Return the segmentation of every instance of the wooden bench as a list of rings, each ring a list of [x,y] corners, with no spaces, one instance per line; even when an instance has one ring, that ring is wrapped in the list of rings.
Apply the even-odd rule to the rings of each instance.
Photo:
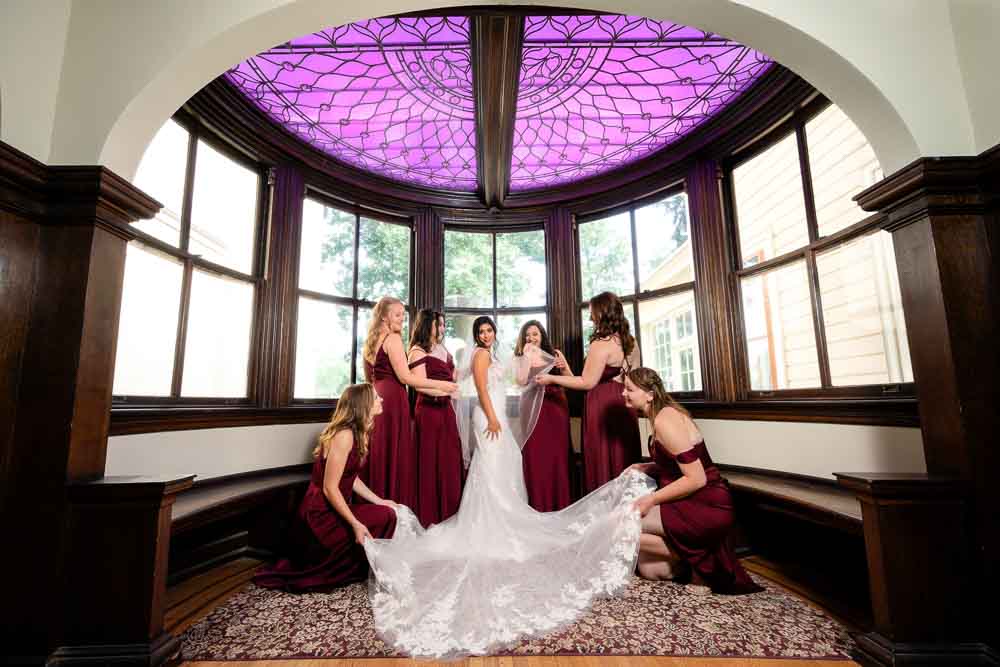
[[[281,543],[288,523],[296,510],[309,481],[311,463],[194,482],[193,487],[178,494],[172,512],[168,583],[172,585],[212,568],[242,557],[270,558]]]

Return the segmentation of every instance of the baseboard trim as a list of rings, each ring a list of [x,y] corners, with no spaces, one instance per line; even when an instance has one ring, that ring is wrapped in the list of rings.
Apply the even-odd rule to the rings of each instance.
[[[972,667],[1000,665],[1000,658],[992,648],[985,644],[976,642],[962,643],[901,643],[894,642],[875,632],[854,636],[857,648],[853,658],[865,667],[913,667],[936,666],[959,667],[968,666]]]

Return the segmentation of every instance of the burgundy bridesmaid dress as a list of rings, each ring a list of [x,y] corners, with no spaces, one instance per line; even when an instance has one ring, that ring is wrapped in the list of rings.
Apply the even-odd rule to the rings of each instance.
[[[323,493],[323,481],[326,459],[318,456],[312,470],[311,480],[289,534],[291,557],[278,561],[275,565],[262,567],[253,578],[258,586],[295,592],[322,591],[367,579],[369,567],[363,547],[356,543],[354,532],[346,521],[334,510]],[[356,518],[364,524],[374,538],[391,538],[396,525],[396,514],[392,508],[368,503],[353,504],[353,485],[361,466],[356,448],[351,450],[338,486]]]
[[[544,397],[537,422],[522,450],[524,476],[530,505],[541,513],[561,510],[570,504],[569,454],[571,445],[570,440],[569,409],[566,395],[562,387],[548,384],[545,388]],[[541,367],[530,370],[529,382],[533,381]],[[558,374],[558,369],[553,369],[553,373]]]
[[[584,494],[589,493],[619,475],[624,469],[641,459],[641,450],[638,420],[635,412],[626,406],[622,393],[623,385],[614,379],[621,373],[621,366],[605,366],[598,384],[588,391],[585,398],[582,420],[582,448],[584,472]]]
[[[374,418],[367,463],[361,474],[362,479],[376,495],[395,501],[414,509],[417,502],[417,462],[416,453],[411,441],[411,425],[409,401],[405,386],[396,376],[384,346],[379,346],[374,365],[365,361],[365,377],[373,384],[383,403],[383,412]]]
[[[443,521],[457,512],[461,499],[464,482],[464,470],[461,442],[455,414],[450,396],[434,397],[418,392],[414,414],[413,439],[419,461],[418,472],[416,515],[424,527]],[[430,355],[409,364],[411,369],[424,363],[428,379],[448,381],[452,380],[455,367],[450,355],[447,362]]]
[[[667,547],[690,565],[712,589],[714,593],[741,594],[764,590],[754,583],[737,559],[728,538],[734,519],[733,503],[728,487],[711,458],[703,441],[686,451],[674,456],[654,439],[649,449],[657,467],[651,474],[658,477],[658,489],[684,476],[677,463],[690,463],[700,459],[704,468],[707,481],[706,485],[692,494],[680,499],[663,503],[658,506],[664,530]]]

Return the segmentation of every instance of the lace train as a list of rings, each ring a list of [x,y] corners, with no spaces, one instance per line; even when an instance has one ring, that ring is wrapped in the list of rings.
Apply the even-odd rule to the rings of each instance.
[[[493,653],[521,639],[545,635],[578,618],[597,597],[615,595],[627,585],[635,566],[641,529],[640,515],[629,507],[634,499],[656,488],[649,476],[629,470],[560,512],[538,513],[527,504],[519,449],[512,439],[502,434],[499,441],[478,442],[458,514],[424,531],[408,508],[398,509],[396,533],[391,540],[366,540],[365,548],[371,567],[369,593],[376,627],[384,641],[410,656],[446,658]]]

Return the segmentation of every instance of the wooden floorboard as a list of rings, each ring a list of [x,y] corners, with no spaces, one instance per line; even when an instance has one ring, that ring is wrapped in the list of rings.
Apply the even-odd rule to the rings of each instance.
[[[251,558],[240,558],[203,574],[199,575],[168,589],[164,626],[170,634],[178,635],[219,606],[244,587],[262,561]]]

